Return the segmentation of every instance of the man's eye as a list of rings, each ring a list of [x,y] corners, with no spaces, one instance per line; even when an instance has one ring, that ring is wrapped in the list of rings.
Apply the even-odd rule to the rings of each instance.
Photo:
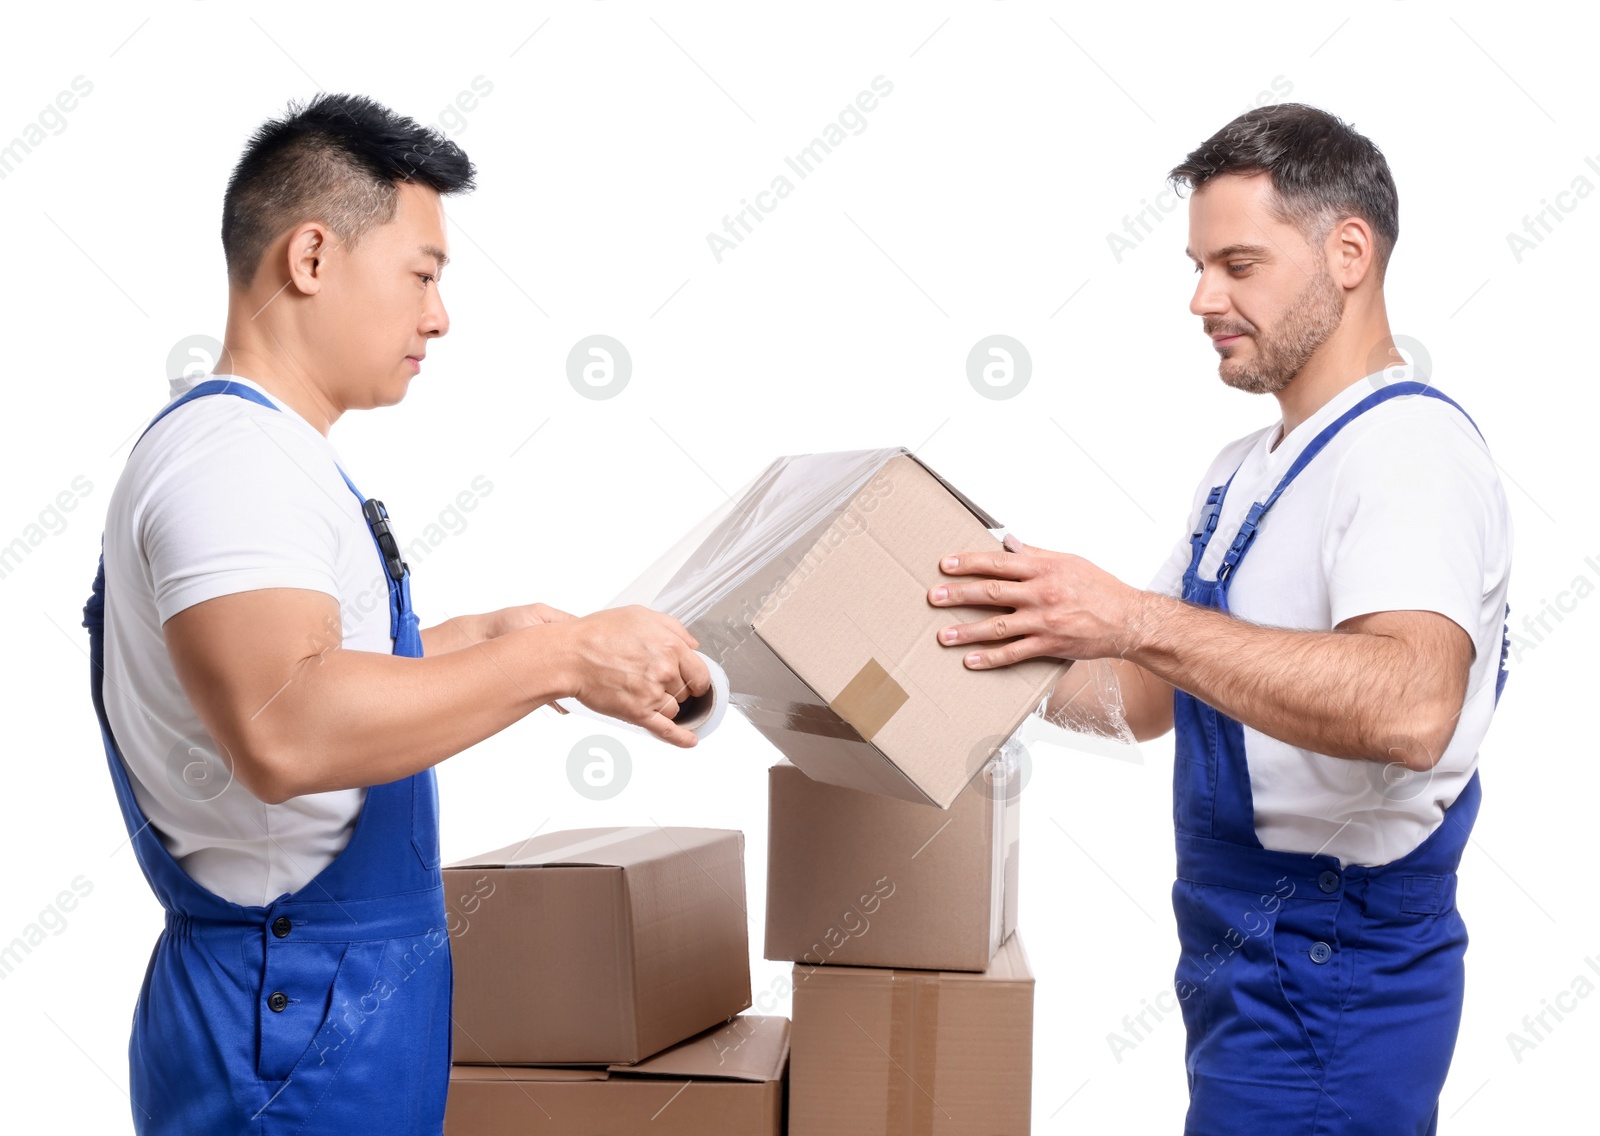
[[[1250,262],[1239,262],[1235,263],[1230,263],[1228,267],[1230,271],[1234,271],[1245,270],[1251,267]]]
[[[433,275],[426,274],[418,274],[425,283],[431,283],[435,278]]]

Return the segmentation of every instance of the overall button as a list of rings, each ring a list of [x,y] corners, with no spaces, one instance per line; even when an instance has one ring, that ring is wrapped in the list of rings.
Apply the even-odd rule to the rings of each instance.
[[[1310,949],[1310,957],[1313,962],[1319,964],[1326,963],[1333,953],[1332,949],[1326,942],[1316,941]]]
[[[271,927],[272,932],[276,937],[281,938],[287,937],[291,929],[291,920],[286,916],[280,915],[272,922]]]
[[[268,999],[268,1007],[274,1012],[281,1012],[286,1008],[289,1003],[288,997],[282,992],[278,991],[271,994]],[[1318,946],[1325,946],[1323,943]]]
[[[1341,880],[1339,873],[1332,870],[1325,870],[1318,877],[1318,885],[1321,891],[1330,894],[1338,890]]]

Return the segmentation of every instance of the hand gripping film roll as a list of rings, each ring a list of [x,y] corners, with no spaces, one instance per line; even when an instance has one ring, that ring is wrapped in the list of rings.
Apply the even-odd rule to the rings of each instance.
[[[705,695],[692,696],[681,703],[674,721],[689,730],[702,740],[716,729],[725,717],[729,701],[729,679],[720,665],[702,652],[696,653],[706,663],[711,679],[711,687]],[[644,728],[594,711],[573,698],[564,698],[554,703],[560,708],[641,733],[649,733]]]

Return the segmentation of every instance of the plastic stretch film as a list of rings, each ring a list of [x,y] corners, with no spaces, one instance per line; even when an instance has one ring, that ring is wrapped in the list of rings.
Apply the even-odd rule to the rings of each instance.
[[[1127,721],[1118,673],[1112,658],[1074,661],[1053,692],[1035,709],[1034,720],[1025,727],[1029,736],[1041,740],[1052,740],[1052,730],[1106,738],[1131,746],[1136,742]]]
[[[826,527],[883,494],[881,472],[887,462],[910,451],[892,447],[835,453],[794,455],[776,460],[718,506],[606,606],[642,604],[690,624],[706,657],[736,672],[738,660],[729,657],[745,638],[749,623],[775,598],[800,563],[796,558]],[[1134,740],[1127,721],[1113,660],[1078,661],[1011,736],[1019,742],[1046,741],[1072,748],[1072,735],[1097,737],[1133,746]],[[730,699],[756,726],[850,740],[855,734],[822,700],[798,701],[808,690],[797,684],[787,701],[768,691],[734,690]],[[1006,531],[996,521],[937,474],[929,471],[998,538]]]
[[[721,597],[738,590],[765,571],[775,587],[795,567],[780,558],[797,540],[797,534],[808,532],[829,519],[893,457],[903,452],[899,447],[779,458],[716,510],[618,597],[619,603],[643,603],[689,624],[699,618]]]

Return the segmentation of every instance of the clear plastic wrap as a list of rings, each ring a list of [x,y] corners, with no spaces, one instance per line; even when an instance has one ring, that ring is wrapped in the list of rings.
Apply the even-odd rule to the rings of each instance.
[[[796,534],[805,532],[830,519],[891,458],[906,451],[895,448],[791,456],[778,459],[715,512],[624,592],[628,602],[643,602],[688,624],[702,616],[718,598],[742,587],[795,543]],[[641,598],[652,585],[657,589],[648,599]],[[781,572],[786,576],[792,566],[785,565]]]
[[[1047,724],[1068,732],[1112,739],[1131,746],[1135,740],[1128,724],[1118,676],[1111,659],[1074,661],[1050,696],[1042,700],[1034,715]]]
[[[829,524],[891,458],[909,452],[900,446],[888,448],[780,457],[707,516],[617,596],[609,606],[639,603],[674,616],[687,625],[706,616],[721,600],[736,593],[752,598],[740,607],[742,616],[753,616],[761,598],[779,585],[795,567],[784,554],[809,542],[796,537]],[[1013,735],[1022,743],[1042,742],[1098,751],[1111,746],[1135,746],[1113,660],[1076,661]],[[723,638],[701,635],[701,650],[726,665]],[[988,525],[993,520],[946,483]],[[997,526],[990,529],[999,538],[1005,531]],[[1114,755],[1128,761],[1126,751]]]

